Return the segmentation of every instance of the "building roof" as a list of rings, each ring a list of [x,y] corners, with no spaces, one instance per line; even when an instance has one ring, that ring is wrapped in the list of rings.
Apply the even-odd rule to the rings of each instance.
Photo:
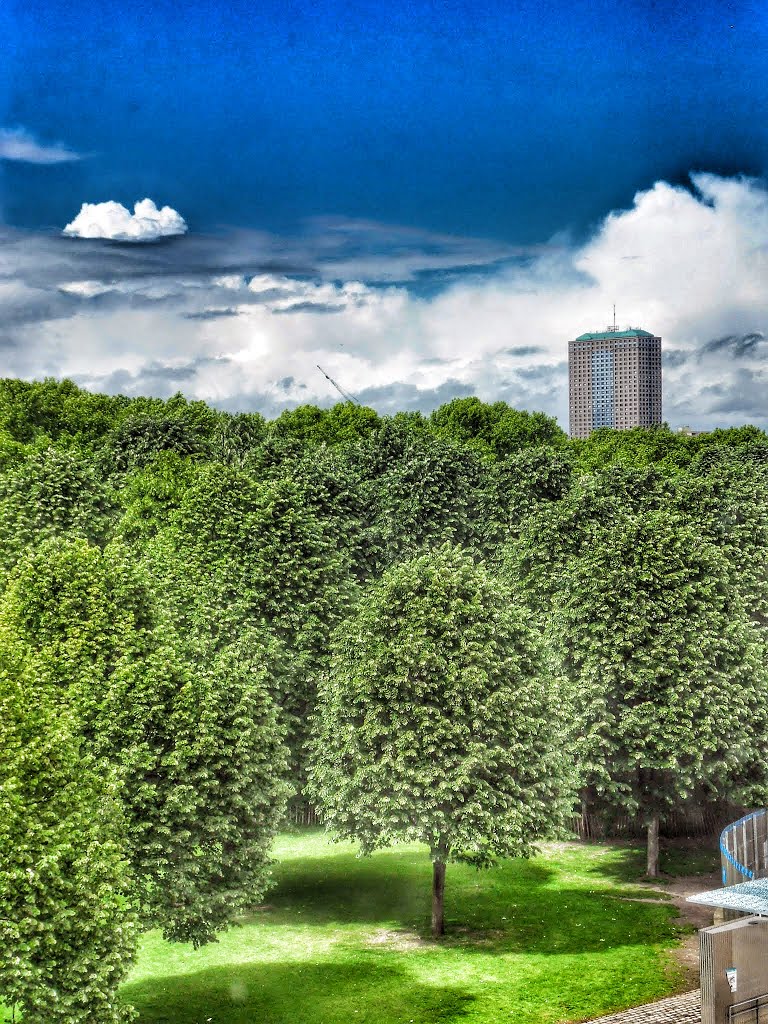
[[[707,906],[739,911],[744,913],[768,916],[768,879],[761,878],[686,897],[688,902],[702,904]]]
[[[642,329],[630,327],[624,330],[610,331],[583,334],[576,338],[575,341],[600,340],[609,340],[618,338],[637,337],[645,337],[652,338],[657,336]]]

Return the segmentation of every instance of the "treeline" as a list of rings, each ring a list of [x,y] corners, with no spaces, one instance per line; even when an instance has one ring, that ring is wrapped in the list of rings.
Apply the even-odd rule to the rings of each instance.
[[[552,418],[470,398],[454,400],[432,413],[385,416],[347,402],[325,410],[306,405],[268,422],[257,414],[230,415],[178,395],[167,401],[91,395],[69,382],[0,381],[0,808],[0,1000],[20,1008],[24,1022],[109,1022],[131,1016],[114,997],[141,928],[161,927],[168,938],[203,944],[259,899],[267,887],[269,848],[290,800],[313,799],[340,833],[357,836],[367,850],[402,837],[428,842],[439,882],[451,858],[487,864],[497,856],[525,852],[578,805],[603,820],[634,813],[649,831],[649,872],[657,872],[659,825],[684,805],[722,799],[764,801],[768,711],[765,646],[768,596],[768,437],[752,426],[685,437],[666,430],[598,431],[585,441],[569,441]]]

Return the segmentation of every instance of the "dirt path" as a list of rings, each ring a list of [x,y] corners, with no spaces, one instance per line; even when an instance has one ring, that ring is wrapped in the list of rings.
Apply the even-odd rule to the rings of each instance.
[[[715,911],[711,908],[686,902],[686,897],[721,887],[721,880],[718,873],[674,877],[662,886],[646,883],[648,888],[662,891],[671,896],[671,901],[677,909],[682,923],[688,924],[697,930],[685,937],[680,945],[670,952],[684,970],[686,987],[699,987],[699,948],[698,929],[712,925]]]

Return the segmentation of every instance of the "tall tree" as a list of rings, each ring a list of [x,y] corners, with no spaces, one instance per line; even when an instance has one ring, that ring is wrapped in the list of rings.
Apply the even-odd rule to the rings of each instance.
[[[560,689],[544,665],[541,649],[524,613],[506,589],[458,549],[447,546],[391,568],[361,601],[355,615],[337,630],[330,673],[321,687],[311,782],[330,830],[359,841],[364,855],[398,841],[426,843],[433,863],[432,934],[439,937],[444,931],[444,882],[447,862],[454,859],[487,867],[495,858],[531,854],[537,841],[555,829],[569,808],[566,759],[563,743],[565,707]]]
[[[604,807],[619,813],[637,813],[648,831],[647,874],[657,876],[659,823],[700,786],[717,796],[737,795],[740,787],[755,783],[764,772],[768,707],[764,645],[737,595],[726,558],[678,516],[659,510],[618,516],[586,544],[565,568],[554,601],[551,638],[572,681],[579,738],[577,747],[584,780]]]
[[[32,450],[24,461],[13,466],[0,476],[0,578],[8,572],[25,551],[52,537],[83,537],[95,543],[103,543],[109,531],[115,498],[99,478],[92,461],[81,453],[46,447],[40,450]]]
[[[4,635],[0,643],[0,930],[0,998],[8,1007],[19,1008],[25,1024],[116,1024],[133,1018],[116,994],[133,958],[137,935],[137,905],[133,897],[132,874],[124,846],[124,820],[114,772],[97,763],[81,735],[79,723],[38,678],[27,652]]]
[[[397,561],[413,557],[420,552],[443,543],[455,544],[481,552],[493,545],[495,527],[492,516],[493,502],[490,467],[475,450],[431,435],[406,419],[388,422],[377,435],[349,455],[356,461],[361,477],[361,492],[365,511],[361,575],[376,578],[383,570]]]
[[[49,701],[70,716],[85,753],[105,776],[115,778],[123,816],[124,855],[132,870],[134,896],[143,922],[161,926],[168,937],[199,943],[206,942],[263,893],[268,879],[267,850],[284,811],[286,754],[273,700],[268,645],[251,631],[234,642],[213,651],[189,651],[190,638],[177,636],[155,608],[151,593],[122,548],[109,545],[103,552],[82,541],[49,541],[21,562],[0,605],[2,634],[25,653],[26,674]]]
[[[503,457],[530,446],[550,445],[559,447],[566,443],[566,436],[554,418],[540,412],[531,413],[514,409],[502,401],[488,404],[475,397],[456,398],[433,411],[429,419],[430,425],[437,435],[455,443],[475,446],[482,452],[493,457]]]
[[[162,590],[162,601],[178,635],[193,637],[209,651],[232,644],[244,630],[256,627],[274,652],[278,644],[286,655],[270,661],[272,692],[281,707],[299,783],[309,714],[313,708],[317,678],[326,665],[329,634],[347,610],[351,589],[346,554],[335,549],[333,536],[305,501],[303,486],[287,477],[257,483],[246,473],[221,463],[200,467],[165,525],[145,547],[143,565]]]

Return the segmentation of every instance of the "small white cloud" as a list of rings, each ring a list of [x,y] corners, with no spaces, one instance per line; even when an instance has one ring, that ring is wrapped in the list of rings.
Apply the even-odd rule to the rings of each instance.
[[[123,205],[114,201],[93,204],[83,203],[80,212],[63,230],[63,234],[70,237],[89,238],[100,238],[121,241],[143,242],[156,240],[160,238],[184,234],[187,230],[186,223],[179,213],[167,205],[159,209],[151,199],[143,199],[135,204],[133,214]]]
[[[76,161],[82,159],[82,155],[61,144],[47,145],[40,143],[26,130],[20,128],[11,130],[5,129],[0,129],[0,159],[37,164],[55,164]]]

